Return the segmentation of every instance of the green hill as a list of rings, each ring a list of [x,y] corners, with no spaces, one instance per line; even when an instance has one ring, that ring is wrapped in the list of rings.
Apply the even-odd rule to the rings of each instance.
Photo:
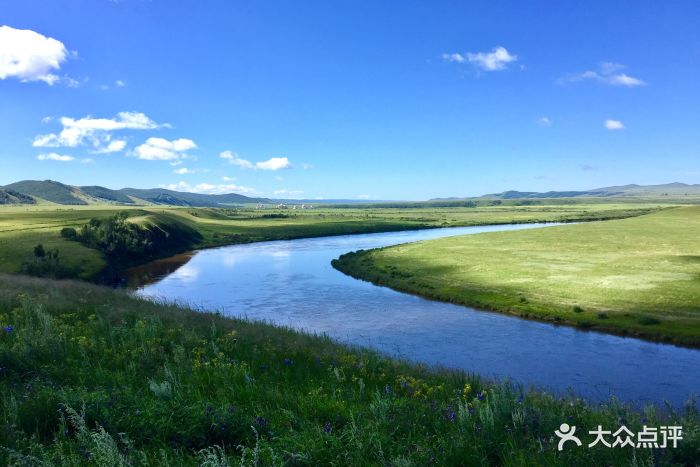
[[[242,195],[233,193],[227,194],[205,194],[181,192],[159,188],[151,189],[141,189],[127,188],[119,190],[114,190],[99,186],[72,186],[49,180],[42,181],[27,180],[0,187],[0,204],[36,204],[36,198],[54,203],[64,205],[110,204],[133,205],[140,204],[134,198],[140,199],[147,203],[162,205],[198,207],[222,207],[232,205],[266,203],[273,202],[263,198],[252,198]]]
[[[15,204],[36,204],[36,200],[30,196],[28,196],[12,190],[8,190],[0,189],[0,205]]]
[[[9,190],[28,196],[40,198],[50,202],[66,205],[85,205],[89,203],[77,196],[80,192],[77,188],[50,180],[41,181],[25,180],[8,185],[2,188]]]

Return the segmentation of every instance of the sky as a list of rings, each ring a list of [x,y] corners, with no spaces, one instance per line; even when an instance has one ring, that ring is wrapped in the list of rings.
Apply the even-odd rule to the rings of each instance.
[[[363,1],[101,0],[0,0],[0,186],[24,179],[51,179],[74,185],[147,188],[158,187],[209,193],[237,193],[278,198],[395,199],[413,200],[480,195],[512,189],[527,191],[580,190],[621,184],[700,183],[700,2],[694,1]]]

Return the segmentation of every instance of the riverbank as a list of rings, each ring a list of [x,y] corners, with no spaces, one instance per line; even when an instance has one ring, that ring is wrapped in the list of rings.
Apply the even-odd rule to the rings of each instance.
[[[68,208],[64,206],[0,207],[0,272],[17,273],[34,260],[33,249],[41,243],[47,251],[57,251],[62,270],[69,276],[88,281],[107,281],[119,276],[123,268],[137,266],[149,261],[197,249],[261,241],[406,230],[439,227],[518,223],[557,222],[580,222],[622,218],[646,214],[662,208],[659,204],[590,204],[535,206],[498,206],[463,208],[382,208],[348,209],[318,208],[304,210],[236,208],[225,209],[101,206],[92,206]],[[130,221],[148,228],[157,226],[182,241],[152,255],[140,257],[128,264],[114,265],[102,252],[61,236],[61,230],[65,228],[79,229],[94,219],[104,220],[121,211],[126,212]]]
[[[507,232],[449,238],[347,254],[334,261],[334,267],[354,277],[425,297],[489,310],[505,312],[526,318],[695,347],[700,346],[700,276],[699,250],[695,233],[700,230],[700,207],[681,207],[635,218],[515,232]]]
[[[104,465],[107,461],[139,465],[199,465],[207,459],[226,457],[231,464],[251,465],[254,455],[264,464],[341,465],[570,465],[692,464],[700,454],[700,428],[696,412],[660,414],[650,408],[641,414],[612,401],[597,407],[575,398],[558,398],[449,371],[434,371],[279,327],[243,321],[134,298],[120,291],[82,283],[0,275],[0,349],[3,369],[0,373],[1,464],[47,462],[56,465]],[[684,437],[676,449],[655,450],[582,446],[558,452],[554,431],[563,422],[577,426],[587,444],[586,432],[600,426],[615,430],[622,424],[634,432],[648,426],[683,425]]]

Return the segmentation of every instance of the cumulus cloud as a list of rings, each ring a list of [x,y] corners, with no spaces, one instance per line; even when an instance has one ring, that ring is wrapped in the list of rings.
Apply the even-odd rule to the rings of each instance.
[[[75,147],[91,143],[96,153],[104,153],[117,152],[123,150],[127,143],[123,140],[112,140],[112,132],[122,130],[147,130],[170,126],[166,125],[159,125],[143,113],[137,112],[120,112],[113,118],[94,118],[90,116],[78,119],[67,117],[61,117],[60,122],[63,128],[59,133],[52,133],[36,136],[32,144],[35,147]]]
[[[484,71],[499,71],[507,69],[509,63],[517,61],[517,56],[509,53],[506,47],[498,46],[493,48],[490,52],[481,52],[473,53],[469,52],[465,54],[455,53],[443,54],[442,57],[444,61],[455,63],[465,63],[467,62]]]
[[[265,161],[254,163],[248,160],[242,158],[232,151],[224,151],[220,153],[220,158],[227,160],[231,164],[246,169],[271,170],[273,171],[291,168],[292,164],[287,157],[273,157]]]
[[[100,154],[104,154],[118,152],[122,151],[126,146],[127,142],[124,140],[111,140],[106,145],[97,147],[94,152]]]
[[[612,131],[621,130],[625,129],[624,125],[621,121],[612,119],[608,119],[604,121],[604,124],[605,128]]]
[[[551,126],[552,122],[551,119],[545,116],[537,119],[537,124],[543,127],[546,127]]]
[[[287,157],[273,157],[266,161],[256,163],[255,168],[262,170],[270,170],[274,171],[283,169],[287,169],[291,167],[291,163]]]
[[[176,191],[180,191],[196,193],[211,194],[223,194],[234,193],[247,195],[256,194],[256,190],[248,187],[235,185],[236,184],[220,184],[200,183],[195,185],[191,185],[186,182],[180,182],[175,184],[163,185],[160,187]]]
[[[148,160],[164,160],[169,161],[182,159],[188,157],[186,151],[197,148],[196,144],[191,139],[182,138],[170,141],[163,138],[156,137],[152,137],[147,139],[145,143],[135,148],[134,153],[139,159]]]
[[[569,74],[559,80],[559,84],[568,83],[573,83],[585,81],[591,81],[613,86],[635,87],[647,85],[645,81],[635,77],[633,77],[621,71],[627,67],[621,64],[609,62],[602,62],[597,70],[589,70],[581,72]]]
[[[70,162],[74,160],[74,157],[67,155],[62,155],[55,153],[44,153],[37,156],[37,160],[47,161]]]
[[[23,82],[40,81],[52,85],[62,79],[53,72],[60,70],[61,66],[71,54],[62,42],[31,30],[16,29],[8,26],[0,26],[0,80],[15,78]],[[77,81],[68,79],[68,85]]]
[[[238,166],[242,168],[253,168],[254,164],[247,160],[240,158],[236,153],[227,150],[220,153],[220,158],[227,160],[230,164]]]

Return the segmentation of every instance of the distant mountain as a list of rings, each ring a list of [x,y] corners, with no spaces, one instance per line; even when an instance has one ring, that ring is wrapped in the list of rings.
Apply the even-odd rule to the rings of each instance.
[[[65,185],[61,183],[49,180],[41,181],[26,180],[11,184],[1,188],[19,193],[24,195],[58,204],[67,205],[84,205],[89,204],[87,200],[82,198],[80,190],[76,187]]]
[[[201,207],[221,207],[244,204],[273,203],[269,200],[264,198],[253,198],[238,194],[226,194],[214,195],[180,192],[163,189],[139,189],[127,188],[119,190],[114,190],[99,186],[86,186],[80,187],[67,185],[51,180],[39,181],[27,180],[0,187],[0,204],[35,204],[43,201],[63,205],[116,204],[123,205],[144,205],[148,204]]]
[[[136,198],[155,204],[164,204],[180,206],[210,207],[240,204],[271,203],[271,200],[264,198],[253,198],[234,193],[214,195],[182,192],[164,189],[140,189],[126,188],[118,191],[118,193]]]
[[[691,185],[682,183],[668,183],[670,184],[652,185],[645,186],[633,184],[621,186],[616,186],[606,187],[583,191],[565,191],[531,192],[509,191],[484,195],[480,198],[499,199],[528,199],[537,198],[541,199],[552,198],[605,197],[661,197],[665,196],[682,197],[696,197],[700,196],[700,184]]]

